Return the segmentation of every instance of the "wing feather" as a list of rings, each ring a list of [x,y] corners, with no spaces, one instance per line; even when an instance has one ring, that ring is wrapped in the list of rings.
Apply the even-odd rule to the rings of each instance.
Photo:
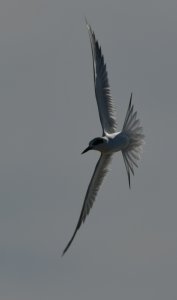
[[[78,222],[75,230],[70,240],[64,250],[62,255],[64,255],[70,246],[75,236],[81,225],[85,220],[91,209],[96,198],[96,196],[105,176],[108,171],[107,167],[111,160],[111,154],[101,154],[101,155],[96,165],[94,172],[87,190],[86,194],[82,208]]]
[[[103,134],[108,133],[113,133],[117,131],[116,111],[115,108],[111,94],[106,67],[106,65],[104,62],[104,58],[100,47],[97,40],[96,41],[95,35],[90,25],[89,25],[86,20],[86,24],[88,29],[90,40],[92,53],[93,63],[94,84],[95,88],[95,94],[97,102],[99,114],[100,119],[103,131]]]

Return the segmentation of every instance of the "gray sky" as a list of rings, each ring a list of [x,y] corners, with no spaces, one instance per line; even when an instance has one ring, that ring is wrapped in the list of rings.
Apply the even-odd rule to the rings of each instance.
[[[176,197],[177,141],[176,137],[177,119],[177,1],[153,0],[148,1],[136,0],[103,0],[59,0],[1,0],[0,8],[0,181],[0,300],[53,300],[57,299],[68,300],[112,299],[131,300],[156,300],[177,299],[177,202]],[[84,15],[88,18],[102,47],[108,69],[111,88],[118,110],[119,129],[121,129],[131,92],[133,92],[133,101],[144,126],[146,141],[142,162],[132,181],[132,191],[128,189],[127,177],[121,154],[115,155],[110,172],[107,177],[90,214],[77,236],[68,253],[62,259],[60,256],[73,231],[78,219],[86,189],[99,154],[93,151],[81,157],[81,152],[92,138],[102,133],[94,95],[90,45],[87,31],[84,23]]]

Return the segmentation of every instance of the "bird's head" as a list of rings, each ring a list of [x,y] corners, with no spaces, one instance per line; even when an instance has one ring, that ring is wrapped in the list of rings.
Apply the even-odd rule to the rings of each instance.
[[[104,146],[103,145],[108,141],[103,137],[99,137],[95,138],[89,142],[89,146],[80,154],[83,154],[90,150],[93,150],[102,151],[102,150]]]

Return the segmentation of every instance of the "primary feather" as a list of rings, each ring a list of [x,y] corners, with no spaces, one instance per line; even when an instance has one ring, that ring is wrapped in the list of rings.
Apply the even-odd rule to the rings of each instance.
[[[94,172],[87,190],[83,205],[79,219],[75,230],[73,234],[73,235],[65,248],[63,252],[63,256],[65,254],[72,242],[75,236],[81,225],[85,221],[86,217],[89,213],[91,208],[92,208],[94,202],[98,191],[102,183],[105,176],[108,171],[107,167],[111,160],[111,156],[113,155],[109,155],[103,154],[105,155],[101,155],[99,159],[95,168]]]
[[[102,53],[101,48],[98,43],[98,42],[95,37],[95,35],[90,25],[89,25],[86,20],[86,24],[88,29],[90,40],[92,52],[93,64],[94,82],[95,90],[95,94],[97,102],[99,114],[100,119],[103,131],[103,135],[106,133],[113,133],[117,131],[117,125],[116,114],[115,105],[112,98],[111,94],[110,89],[106,67]]]

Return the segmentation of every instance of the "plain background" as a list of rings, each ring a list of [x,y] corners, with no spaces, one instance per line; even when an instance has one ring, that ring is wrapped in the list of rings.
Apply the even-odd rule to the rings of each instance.
[[[100,300],[114,299],[129,300],[156,300],[177,299],[177,199],[176,195],[177,181],[176,171],[177,167],[177,19],[177,0],[120,0],[91,0],[87,1],[77,0],[1,0],[0,5],[0,300],[36,300],[40,299],[85,300],[95,299]],[[96,162],[99,156],[97,152],[91,152],[83,156],[79,155],[92,138],[101,135],[101,130],[94,93],[90,43],[84,20],[86,15],[102,47],[107,65],[112,94],[117,106],[119,129],[121,129],[131,92],[133,92],[133,101],[143,125],[146,136],[146,143],[140,166],[132,180],[132,190],[128,189],[127,177],[121,154],[116,154],[112,163],[111,170],[104,182],[90,215],[78,233],[71,248],[62,259],[61,253],[72,234],[79,216],[85,193]]]

